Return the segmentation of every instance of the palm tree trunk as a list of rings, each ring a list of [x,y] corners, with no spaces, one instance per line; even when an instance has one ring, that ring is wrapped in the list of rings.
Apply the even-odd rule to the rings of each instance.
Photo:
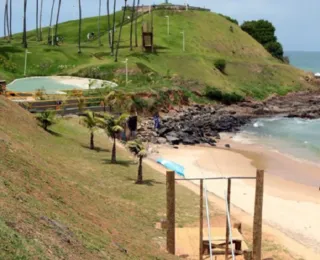
[[[82,13],[81,0],[77,1],[79,2],[79,25],[78,40],[78,52],[80,55],[81,51],[81,35],[82,19]]]
[[[99,8],[98,23],[98,34],[99,48],[101,45],[101,38],[100,25],[101,11],[101,0],[99,0]]]
[[[55,2],[55,0],[52,1],[51,13],[50,20],[50,24],[48,30],[48,45],[50,42],[50,37],[52,33],[52,24],[53,14]]]
[[[131,21],[130,36],[130,49],[132,52],[133,48],[133,42],[132,38],[133,34],[133,26],[135,11],[135,0],[133,0],[133,3],[131,15]]]
[[[113,134],[113,143],[112,154],[111,163],[114,164],[116,163],[116,136],[117,135]]]
[[[24,12],[23,27],[23,44],[24,48],[27,48],[28,47],[27,40],[27,35],[26,31],[27,33],[26,18],[27,4],[27,0],[24,0]]]
[[[137,28],[138,24],[137,26],[138,20],[138,14],[137,10],[136,10],[135,14],[136,12],[135,27],[135,47],[138,47],[138,26]],[[140,5],[140,0],[138,0],[137,7],[137,9]]]
[[[114,42],[115,36],[115,24],[116,20],[115,22],[116,18],[116,0],[114,0],[114,4],[113,17],[113,23],[112,32],[111,47],[111,55],[114,55],[114,44],[115,40]]]
[[[36,0],[36,37],[38,42],[39,40],[39,31],[38,26],[39,16],[39,12],[38,8],[39,10],[38,6],[39,6],[38,0]]]
[[[58,7],[56,22],[55,31],[54,38],[54,42],[57,46],[58,41],[57,43],[58,31],[58,25],[60,12],[61,4],[61,0],[59,0]]]
[[[7,21],[7,1],[5,2],[4,13],[4,39],[6,39],[7,35],[7,23],[6,25]]]
[[[139,161],[138,174],[136,184],[142,184],[143,182],[143,172],[142,163],[143,157],[141,156],[139,157]]]
[[[95,148],[94,143],[94,134],[95,133],[91,132],[90,137],[90,149],[93,150]]]
[[[9,34],[10,40],[12,37],[12,0],[10,0],[10,12],[9,10],[10,15],[9,26],[10,30]]]
[[[125,4],[124,8],[123,13],[122,21],[120,26],[118,40],[116,50],[115,58],[115,62],[119,61],[118,60],[118,55],[120,44],[122,30],[125,18],[126,8],[127,4],[127,0],[125,0]]]
[[[40,37],[40,41],[44,40],[42,38],[42,21],[43,7],[43,0],[41,0],[40,9],[40,33],[39,31],[40,35],[39,39]]]
[[[107,0],[107,14],[108,18],[107,16],[108,20],[108,34],[109,46],[111,49],[111,44],[110,29],[110,2],[111,1]]]

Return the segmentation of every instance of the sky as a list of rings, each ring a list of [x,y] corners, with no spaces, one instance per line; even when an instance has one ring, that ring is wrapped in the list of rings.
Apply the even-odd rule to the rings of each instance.
[[[272,22],[276,28],[276,34],[280,42],[283,44],[285,51],[320,51],[320,35],[318,32],[318,25],[320,25],[320,17],[319,13],[320,7],[320,0],[307,0],[303,1],[299,0],[188,0],[189,5],[205,7],[210,9],[214,12],[225,14],[237,19],[241,23],[248,20],[266,19]],[[78,0],[62,0],[62,4],[60,18],[60,22],[78,18]],[[24,0],[13,0],[13,33],[21,32],[23,23],[23,4]],[[97,16],[99,0],[82,0],[83,17]],[[35,6],[36,0],[28,0],[27,17],[27,30],[35,29]],[[44,9],[43,10],[43,25],[45,26],[49,24],[51,6],[53,0],[43,0]],[[3,21],[5,0],[0,0],[0,36],[3,36]],[[165,0],[141,0],[141,3],[145,5],[162,3]],[[124,0],[117,0],[117,10],[124,4]],[[102,11],[106,13],[106,0],[102,0]],[[175,4],[183,4],[186,0],[170,0]],[[130,5],[132,0],[127,0]]]

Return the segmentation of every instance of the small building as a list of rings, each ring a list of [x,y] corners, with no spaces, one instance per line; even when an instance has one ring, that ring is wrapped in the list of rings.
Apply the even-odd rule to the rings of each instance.
[[[0,80],[0,95],[4,95],[6,91],[6,86],[7,88],[6,84],[6,81],[4,80]]]
[[[320,79],[320,73],[316,73],[314,74],[315,78]]]

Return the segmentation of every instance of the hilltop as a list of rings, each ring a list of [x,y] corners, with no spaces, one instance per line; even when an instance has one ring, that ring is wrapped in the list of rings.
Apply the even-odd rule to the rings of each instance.
[[[103,46],[98,47],[98,40],[86,41],[87,32],[97,32],[97,17],[83,19],[82,42],[83,47],[81,55],[77,54],[78,26],[78,21],[68,21],[59,25],[59,35],[64,36],[64,43],[58,47],[49,46],[44,42],[36,42],[35,31],[28,32],[29,50],[32,54],[28,56],[29,65],[28,70],[28,75],[74,75],[86,77],[93,77],[123,82],[124,75],[124,65],[121,61],[128,57],[129,61],[131,83],[126,88],[135,91],[157,90],[161,88],[179,87],[201,92],[207,86],[212,86],[220,89],[225,92],[236,92],[244,96],[251,96],[257,98],[264,98],[273,93],[284,94],[290,91],[303,89],[310,86],[304,79],[305,73],[272,57],[260,44],[235,24],[218,14],[204,11],[184,11],[154,10],[154,30],[156,50],[154,54],[141,52],[141,32],[142,21],[150,20],[150,14],[145,14],[139,18],[138,23],[139,32],[138,37],[139,46],[132,51],[129,50],[129,23],[124,26],[120,47],[119,62],[114,63],[109,50],[108,42],[106,16],[101,16],[102,34],[101,39]],[[2,55],[16,65],[16,70],[11,72],[0,67],[0,77],[10,80],[23,75],[24,51],[21,46],[21,34],[16,34],[11,45],[1,40],[0,49]],[[214,67],[214,62],[221,58],[226,60],[226,72],[222,73]],[[186,43],[186,51],[182,52],[182,31],[185,31]],[[170,15],[170,35],[167,35],[166,15]],[[119,28],[122,12],[117,12],[116,19]],[[44,28],[44,38],[46,38],[48,31]]]

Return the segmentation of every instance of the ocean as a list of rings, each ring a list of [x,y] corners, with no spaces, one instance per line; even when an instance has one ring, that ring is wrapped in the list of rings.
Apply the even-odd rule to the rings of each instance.
[[[276,118],[272,118],[258,119],[243,127],[239,133],[234,137],[234,141],[238,141],[244,143],[252,143],[261,144],[285,154],[290,155],[298,159],[302,159],[320,164],[320,119],[312,120],[293,118],[274,117]]]
[[[320,74],[320,52],[315,52],[295,51],[286,51],[284,55],[289,57],[290,60],[290,64],[298,68],[308,71],[316,73],[319,72]]]

